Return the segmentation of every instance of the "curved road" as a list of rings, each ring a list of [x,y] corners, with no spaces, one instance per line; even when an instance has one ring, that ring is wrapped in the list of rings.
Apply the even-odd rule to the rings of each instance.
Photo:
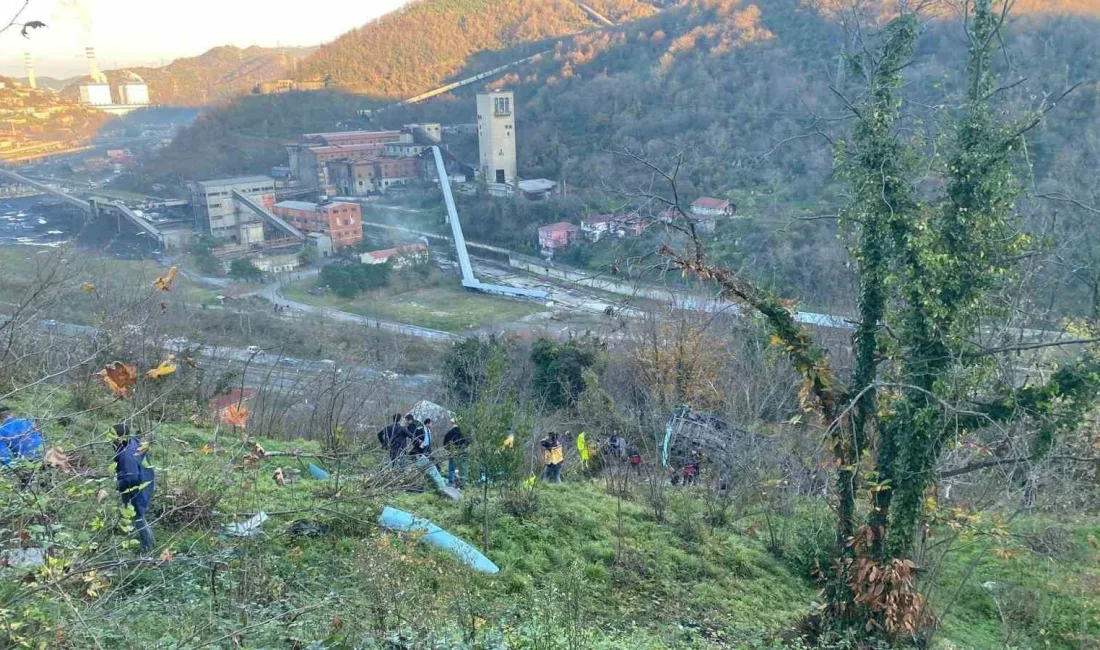
[[[286,305],[297,311],[309,313],[315,313],[335,320],[360,324],[370,327],[396,333],[425,339],[446,341],[458,340],[462,338],[448,332],[371,318],[348,312],[303,303],[284,296],[281,291],[282,287],[282,281],[277,281],[266,286],[255,294],[260,296],[275,304]],[[303,276],[316,275],[318,271],[312,270],[297,275]]]

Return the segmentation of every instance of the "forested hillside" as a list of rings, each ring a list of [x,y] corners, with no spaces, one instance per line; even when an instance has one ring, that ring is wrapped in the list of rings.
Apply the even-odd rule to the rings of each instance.
[[[323,79],[328,76],[351,91],[381,97],[401,97],[415,95],[441,83],[463,69],[473,54],[507,49],[592,28],[597,22],[573,0],[546,0],[539,2],[519,0],[422,0],[352,31],[320,48],[303,63],[299,71],[300,79]],[[640,0],[592,0],[585,4],[612,21],[627,21],[651,14],[655,10],[651,3]]]
[[[136,67],[123,70],[110,70],[105,73],[112,85],[128,80],[128,71],[138,75],[149,84],[151,103],[172,106],[203,106],[250,93],[255,86],[264,81],[293,76],[296,62],[310,53],[312,48],[265,48],[253,46],[243,49],[232,46],[223,46],[214,48],[196,57],[178,59],[163,67]],[[77,85],[88,82],[85,76],[72,81],[64,93],[76,97]]]
[[[487,85],[516,90],[520,175],[561,179],[576,191],[571,195],[601,210],[623,205],[616,193],[630,188],[634,171],[612,152],[626,147],[660,163],[676,152],[685,155],[680,184],[681,197],[707,195],[732,198],[741,212],[764,221],[782,221],[797,216],[834,214],[840,202],[833,176],[834,141],[848,128],[844,94],[854,92],[852,76],[842,64],[846,40],[838,14],[792,0],[685,0],[652,16],[554,41],[552,53]],[[1031,200],[1021,206],[1032,216],[1048,217],[1058,207],[1056,224],[1032,223],[1036,229],[1069,228],[1075,243],[1089,212],[1064,198],[1092,203],[1100,194],[1089,172],[1100,164],[1100,124],[1097,120],[1100,23],[1092,6],[1031,3],[1012,18],[1012,28],[1006,32],[1006,55],[996,59],[997,72],[1009,88],[996,94],[997,106],[1017,117],[1049,108],[1048,120],[1027,134]],[[315,95],[296,93],[272,98],[246,98],[201,120],[146,170],[146,180],[177,181],[213,173],[259,172],[285,159],[278,140],[299,132],[329,128],[372,100],[345,94]],[[835,262],[840,246],[828,222],[813,222],[797,246],[778,245],[769,231],[749,224],[715,249],[727,262],[777,274],[769,279],[784,290],[824,297],[838,291]],[[946,11],[922,25],[915,63],[906,69],[905,120],[919,134],[951,112],[964,76],[964,44],[961,19]],[[384,113],[377,125],[385,128],[422,118],[452,123],[473,121],[472,86],[454,96]],[[1076,249],[1066,253],[1067,282],[1088,292],[1090,311],[1100,312],[1100,274],[1080,270],[1094,265]],[[530,52],[527,45],[492,54],[500,61]],[[484,62],[472,60],[460,74],[483,70]],[[427,40],[409,25],[407,43]],[[408,9],[422,12],[440,5],[425,2]],[[743,242],[760,242],[761,249],[746,251]]]

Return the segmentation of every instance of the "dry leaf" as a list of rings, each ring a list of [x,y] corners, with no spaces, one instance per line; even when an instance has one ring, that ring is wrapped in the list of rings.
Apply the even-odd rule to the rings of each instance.
[[[222,421],[226,424],[243,428],[246,426],[249,414],[247,407],[240,405],[230,405],[222,411]]]
[[[277,485],[282,486],[286,486],[286,481],[283,472],[282,467],[276,469],[273,475],[273,478]]]
[[[187,357],[184,360],[186,364],[190,367],[195,370],[200,370],[200,368],[194,360],[193,358]]]
[[[46,465],[57,469],[63,473],[69,474],[73,473],[68,457],[60,448],[54,447],[50,447],[45,454],[43,460]]]
[[[331,627],[337,630],[341,629],[343,625],[342,619],[338,616],[334,616],[331,621]]]
[[[154,285],[157,290],[166,292],[170,290],[172,282],[178,274],[178,267],[171,267],[166,276],[155,278]]]
[[[168,361],[163,362],[156,368],[150,370],[146,373],[149,378],[156,379],[164,377],[173,374],[177,371],[177,366],[173,361],[175,356],[170,356]]]
[[[171,550],[166,548],[160,555],[160,560],[161,560],[167,563],[171,563],[174,559],[174,555]]]
[[[266,452],[263,448],[259,443],[254,443],[253,446],[252,452],[255,457],[262,460],[262,459],[266,458]]]
[[[108,496],[108,492],[102,488],[95,493],[95,500],[96,504],[102,504],[106,500]]]
[[[80,285],[80,290],[85,293],[94,293],[96,290],[96,285],[92,283],[84,283]]]
[[[98,374],[110,390],[117,395],[124,398],[129,396],[129,388],[135,384],[137,379],[136,367],[119,362],[114,362],[106,367],[101,371]]]

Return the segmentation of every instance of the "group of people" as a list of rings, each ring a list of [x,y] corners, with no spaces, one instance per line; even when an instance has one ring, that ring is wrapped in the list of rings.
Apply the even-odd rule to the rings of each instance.
[[[390,424],[380,430],[377,435],[379,444],[387,451],[391,465],[398,469],[404,469],[409,458],[418,459],[432,456],[434,441],[433,422],[431,418],[426,418],[421,422],[412,413],[402,416],[395,413]],[[443,436],[442,445],[449,453],[448,460],[447,483],[453,487],[462,487],[467,480],[468,466],[468,450],[469,442],[456,423]]]
[[[113,426],[113,441],[116,486],[124,504],[133,508],[133,524],[143,552],[152,552],[154,545],[154,537],[146,515],[151,504],[154,491],[155,470],[148,464],[147,450],[142,444],[138,435],[133,435],[128,423],[118,423]],[[41,430],[32,418],[18,415],[8,406],[0,404],[0,464],[19,484],[21,489],[28,489],[33,481],[36,469],[44,459],[46,442]]]
[[[581,431],[576,438],[576,443],[581,469],[586,471],[594,469],[592,460],[597,458],[600,468],[615,463],[629,463],[630,470],[640,471],[644,461],[639,450],[632,445],[628,445],[625,439],[617,433],[604,440],[588,441],[585,432]],[[539,442],[543,453],[544,479],[549,482],[560,483],[564,459],[563,444],[558,433],[552,431]]]
[[[378,442],[388,453],[391,465],[400,470],[407,466],[409,458],[431,457],[435,449],[431,418],[419,421],[411,414],[405,415],[395,414],[390,424],[378,431]],[[586,433],[582,431],[575,437],[581,471],[591,471],[616,464],[625,465],[629,470],[640,473],[644,465],[644,459],[639,449],[617,433],[607,438],[591,442],[586,439]],[[468,474],[468,456],[470,441],[456,423],[446,433],[442,442],[448,465],[446,477],[449,486],[464,487]],[[552,430],[539,442],[543,466],[542,475],[544,480],[551,483],[561,483],[565,459],[565,447],[562,437]],[[701,469],[701,456],[697,451],[685,465],[669,469],[669,478],[673,485],[694,485],[698,479]],[[514,438],[510,435],[504,443],[505,448],[510,447]]]

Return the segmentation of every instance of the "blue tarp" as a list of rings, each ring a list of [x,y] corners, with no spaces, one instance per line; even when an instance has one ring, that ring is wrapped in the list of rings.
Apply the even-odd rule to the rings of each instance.
[[[460,538],[442,529],[425,519],[414,516],[410,513],[386,506],[379,518],[379,525],[398,532],[423,534],[422,541],[446,551],[476,570],[484,573],[495,574],[499,572],[499,568],[491,561],[475,548]]]

